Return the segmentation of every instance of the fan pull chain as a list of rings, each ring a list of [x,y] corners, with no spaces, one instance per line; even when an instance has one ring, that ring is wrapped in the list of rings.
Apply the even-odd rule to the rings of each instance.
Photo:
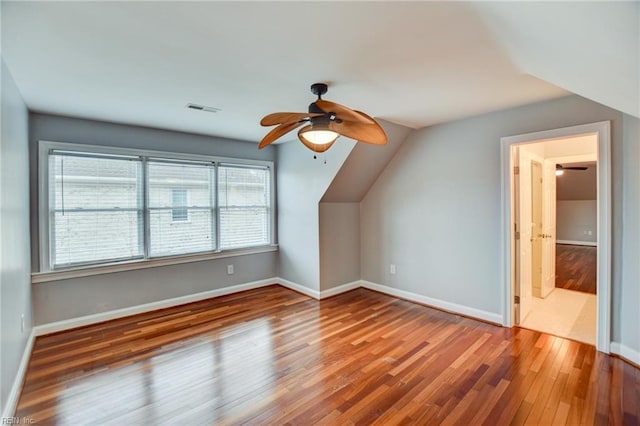
[[[326,155],[327,154],[323,154],[323,164],[327,165]],[[317,154],[314,154],[313,158],[314,160],[317,159]]]

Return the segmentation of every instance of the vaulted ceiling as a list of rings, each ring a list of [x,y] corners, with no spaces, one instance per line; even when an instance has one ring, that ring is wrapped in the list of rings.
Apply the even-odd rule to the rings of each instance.
[[[319,80],[331,84],[326,98],[364,111],[376,117],[414,128],[567,94],[569,90],[632,113],[637,94],[638,43],[631,38],[639,25],[624,19],[626,35],[609,35],[623,26],[590,28],[595,12],[555,8],[550,20],[543,8],[529,7],[528,15],[505,4],[446,2],[2,2],[2,54],[30,110],[229,137],[257,142],[266,131],[257,124],[262,115],[275,111],[304,111],[313,98],[308,85]],[[625,6],[607,6],[611,20],[638,11],[637,3]],[[582,56],[588,49],[570,50],[594,30],[592,56]],[[214,114],[184,108],[189,101],[222,109]],[[579,79],[566,77],[576,73],[572,52],[581,57]],[[616,82],[606,80],[614,68],[620,72]],[[595,90],[587,83],[593,78],[602,79]],[[620,87],[627,87],[629,95],[619,96]],[[585,66],[595,62],[595,74]],[[596,56],[602,51],[610,52],[603,59]],[[544,48],[552,53],[544,58]]]

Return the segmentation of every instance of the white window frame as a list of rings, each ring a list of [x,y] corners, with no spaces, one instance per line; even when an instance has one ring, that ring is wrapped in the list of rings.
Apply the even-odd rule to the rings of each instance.
[[[86,271],[76,275],[78,276],[94,275],[85,272],[94,268],[102,273],[195,261],[276,250],[275,229],[275,213],[276,209],[275,202],[275,173],[273,161],[255,160],[161,151],[101,146],[85,144],[40,140],[38,144],[38,191],[39,209],[38,213],[39,233],[39,271],[36,275],[44,275],[51,274],[77,276],[69,272],[77,269]],[[221,250],[219,244],[219,229],[216,230],[217,250],[205,253],[166,256],[162,258],[148,258],[147,253],[147,246],[144,247],[145,258],[122,262],[108,263],[98,263],[75,268],[67,268],[53,269],[51,264],[50,251],[49,188],[49,154],[53,150],[82,152],[90,154],[97,154],[137,156],[142,157],[143,165],[143,173],[147,174],[145,161],[150,158],[164,158],[172,160],[181,160],[230,164],[236,164],[242,166],[251,166],[264,167],[270,169],[270,228],[269,243],[265,246],[246,247],[242,249]],[[146,185],[146,175],[143,184],[143,195],[145,199],[148,195]],[[219,209],[216,203],[216,227],[219,228]],[[47,277],[43,276],[33,282],[39,282],[50,281]],[[145,202],[143,215],[147,216],[147,206]],[[51,276],[51,280],[60,279]],[[216,198],[217,196],[217,180],[216,182]],[[114,264],[119,267],[111,268]]]

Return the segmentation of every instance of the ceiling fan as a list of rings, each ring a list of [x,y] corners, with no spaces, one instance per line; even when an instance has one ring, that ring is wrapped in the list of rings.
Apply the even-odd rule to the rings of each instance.
[[[387,143],[387,137],[381,126],[371,117],[364,113],[321,98],[328,91],[328,86],[323,83],[316,83],[311,86],[311,92],[319,98],[308,106],[308,113],[294,112],[280,112],[269,114],[260,121],[261,126],[277,126],[264,136],[257,148],[262,149],[291,131],[305,124],[298,132],[298,138],[305,146],[315,153],[321,153],[329,149],[340,135],[362,142],[377,145],[383,145]]]
[[[560,164],[556,164],[556,169],[555,173],[557,177],[563,175],[565,170],[576,170],[583,171],[588,169],[588,167],[584,166],[565,167]]]

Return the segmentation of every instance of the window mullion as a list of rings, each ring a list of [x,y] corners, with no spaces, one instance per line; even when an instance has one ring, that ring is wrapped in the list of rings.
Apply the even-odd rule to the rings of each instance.
[[[215,222],[213,229],[215,229],[215,250],[219,252],[221,249],[220,241],[221,243],[220,230],[221,229],[220,222],[219,193],[219,166],[217,162],[214,166],[213,175],[214,173],[215,180],[213,185],[211,185],[213,193],[214,211],[212,216]]]
[[[143,197],[143,207],[142,211],[143,223],[143,255],[145,259],[149,259],[150,235],[150,217],[149,202],[148,163],[148,157],[142,157],[143,181],[142,185]]]

